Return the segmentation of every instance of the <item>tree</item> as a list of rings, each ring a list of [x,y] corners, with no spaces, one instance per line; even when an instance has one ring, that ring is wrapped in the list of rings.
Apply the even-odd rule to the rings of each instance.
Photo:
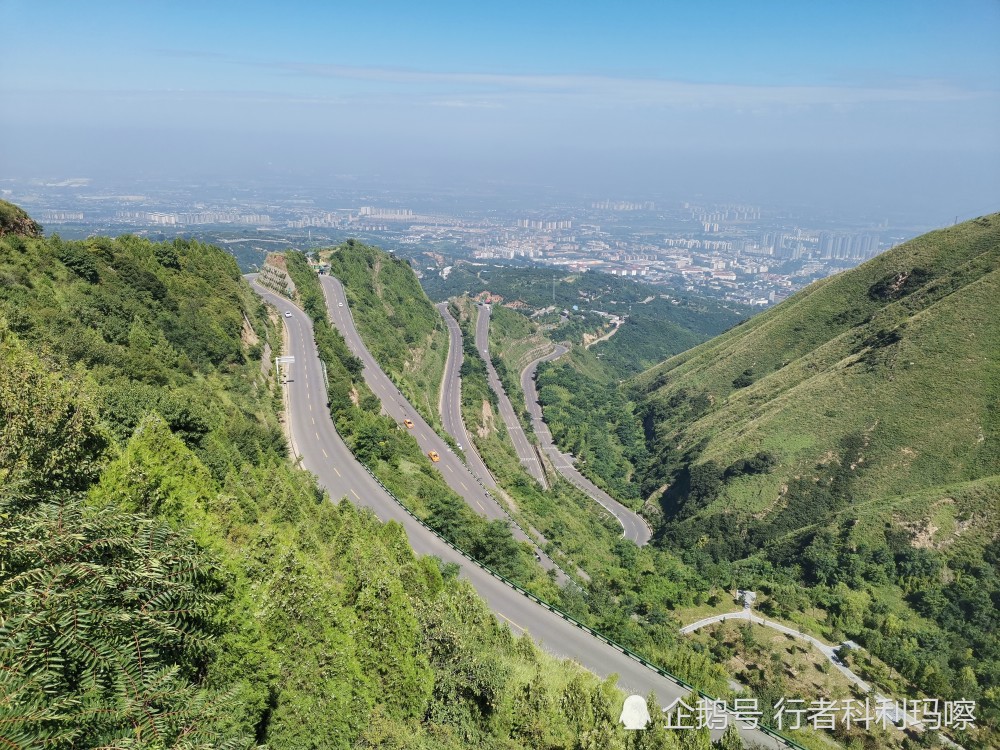
[[[434,677],[426,657],[419,649],[420,639],[419,624],[399,580],[378,571],[369,580],[363,582],[354,606],[358,624],[356,632],[358,659],[365,674],[374,675],[381,687],[380,701],[396,709],[402,717],[411,718],[421,716],[430,698]]]
[[[208,639],[220,592],[210,562],[188,537],[156,522],[112,508],[86,510],[78,499],[58,503],[42,500],[21,510],[5,495],[0,500],[0,664],[0,744],[15,747],[87,748],[110,747],[158,748],[221,744],[223,738],[215,733],[218,717],[228,712],[229,696],[210,692],[195,684],[211,654]]]
[[[743,750],[744,745],[737,728],[734,724],[730,724],[726,729],[721,739],[712,745],[719,750]]]
[[[55,491],[71,492],[85,489],[98,474],[110,437],[100,424],[93,398],[80,372],[69,377],[51,372],[37,356],[27,351],[14,335],[0,330],[0,488],[18,486],[28,492]]]

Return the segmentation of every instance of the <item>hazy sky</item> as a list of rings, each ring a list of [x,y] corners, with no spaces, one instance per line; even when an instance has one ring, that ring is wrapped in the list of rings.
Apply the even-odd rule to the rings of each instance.
[[[368,179],[548,184],[639,197],[647,190],[762,200],[840,201],[845,205],[935,206],[947,214],[1000,210],[1000,0],[677,2],[362,2],[241,2],[0,0],[4,42],[0,49],[0,176],[283,177],[313,179],[348,173]]]

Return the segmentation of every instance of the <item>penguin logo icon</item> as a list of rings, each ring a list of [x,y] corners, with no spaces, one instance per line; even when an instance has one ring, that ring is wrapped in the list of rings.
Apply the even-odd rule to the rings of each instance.
[[[630,695],[624,702],[620,720],[626,730],[638,730],[645,729],[651,718],[649,712],[645,698],[638,695]]]

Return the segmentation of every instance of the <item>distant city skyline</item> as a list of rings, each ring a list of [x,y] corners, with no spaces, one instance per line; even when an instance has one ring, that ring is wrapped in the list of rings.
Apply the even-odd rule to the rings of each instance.
[[[549,268],[558,273],[599,272],[642,280],[672,291],[704,295],[739,305],[768,306],[815,280],[843,271],[931,227],[893,223],[888,216],[848,215],[824,207],[817,211],[693,197],[682,201],[560,198],[545,192],[466,195],[453,191],[313,187],[229,182],[112,185],[76,178],[56,181],[7,179],[0,183],[0,195],[22,206],[50,232],[68,239],[121,232],[156,238],[187,237],[222,246],[232,253],[244,270],[255,270],[269,251],[289,247],[307,250],[330,247],[352,238],[376,245],[409,260],[421,274],[446,280],[454,267],[463,264],[510,264]]]
[[[936,212],[927,222],[996,210],[1000,201],[1000,1],[859,3],[586,3],[295,3],[291,8],[257,2],[79,3],[0,0],[7,34],[0,55],[0,178],[40,176],[114,179],[241,178],[337,182],[345,176],[372,184],[470,185],[495,182],[590,191],[598,195],[728,194],[762,202],[798,201],[886,210]]]

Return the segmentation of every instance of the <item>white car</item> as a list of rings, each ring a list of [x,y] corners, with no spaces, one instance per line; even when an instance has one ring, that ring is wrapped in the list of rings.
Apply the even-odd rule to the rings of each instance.
[[[341,301],[338,305],[339,307],[343,307],[344,305],[343,301],[342,303]]]
[[[290,311],[285,311],[285,313],[284,314],[286,318],[288,318],[292,317],[292,315]]]

